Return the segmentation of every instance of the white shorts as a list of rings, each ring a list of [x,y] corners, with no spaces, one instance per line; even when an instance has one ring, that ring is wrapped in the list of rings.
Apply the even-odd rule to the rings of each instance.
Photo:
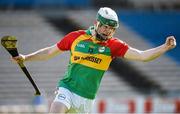
[[[94,100],[88,99],[80,96],[72,92],[65,88],[61,87],[60,86],[57,92],[56,96],[54,100],[54,102],[60,102],[67,106],[67,107],[69,111],[67,112],[80,113],[90,113],[94,102]]]

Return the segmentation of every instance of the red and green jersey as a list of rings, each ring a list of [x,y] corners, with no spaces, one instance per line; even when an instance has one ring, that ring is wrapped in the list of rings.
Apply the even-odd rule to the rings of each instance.
[[[128,45],[125,43],[115,38],[112,38],[105,42],[102,42],[96,43],[89,30],[85,31],[83,30],[79,30],[81,31],[75,31],[68,34],[61,40],[57,43],[58,48],[61,50],[65,51],[70,50],[71,55],[70,60],[68,67],[68,69],[63,79],[59,81],[58,87],[64,87],[77,94],[83,97],[90,99],[94,99],[96,95],[98,89],[103,75],[104,73],[108,68],[113,58],[118,57],[123,57],[126,52],[128,49]]]

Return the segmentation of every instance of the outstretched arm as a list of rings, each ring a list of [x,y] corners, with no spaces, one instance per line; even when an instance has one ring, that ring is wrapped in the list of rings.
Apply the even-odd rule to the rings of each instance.
[[[54,57],[56,55],[62,53],[60,52],[64,52],[62,51],[58,48],[56,44],[55,45],[41,49],[37,51],[27,55],[22,55],[21,53],[18,57],[14,57],[13,59],[18,62],[31,61],[37,61],[48,60],[50,58]]]
[[[174,48],[176,45],[176,38],[175,40],[174,36],[169,36],[168,38],[167,36],[166,42],[160,46],[159,46],[155,48],[150,49],[142,51],[134,48],[130,47],[124,56],[127,59],[141,61],[147,62],[153,60],[157,58],[169,50]]]

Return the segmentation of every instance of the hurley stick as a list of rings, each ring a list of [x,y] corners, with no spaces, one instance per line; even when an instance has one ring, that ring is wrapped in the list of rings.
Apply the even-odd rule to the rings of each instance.
[[[12,57],[20,56],[19,55],[16,45],[17,41],[16,37],[12,36],[5,36],[3,37],[2,37],[1,42],[2,46],[11,54]],[[29,80],[33,86],[36,92],[35,95],[41,95],[41,94],[37,86],[31,76],[27,69],[23,63],[24,62],[18,62],[18,64],[21,69]]]

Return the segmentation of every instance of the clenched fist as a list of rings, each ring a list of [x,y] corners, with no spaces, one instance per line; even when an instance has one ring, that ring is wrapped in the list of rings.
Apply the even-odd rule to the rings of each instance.
[[[170,36],[166,38],[166,41],[164,45],[165,45],[166,50],[168,50],[172,49],[176,47],[176,40],[174,36]]]

